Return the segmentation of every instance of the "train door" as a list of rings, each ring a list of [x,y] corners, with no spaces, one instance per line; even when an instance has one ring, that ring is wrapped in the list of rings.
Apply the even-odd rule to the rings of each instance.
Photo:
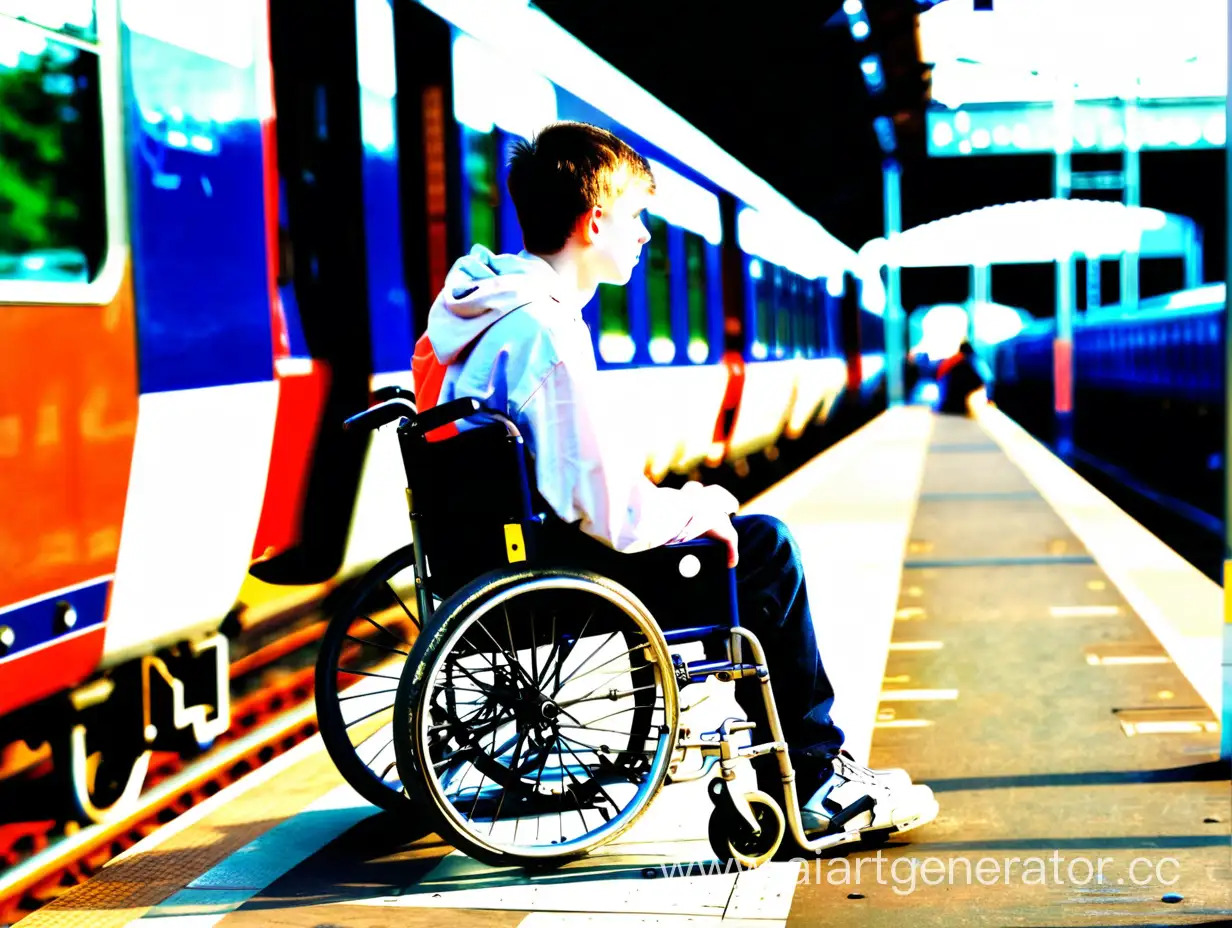
[[[280,211],[288,225],[281,230],[282,279],[288,284],[302,340],[287,367],[312,370],[317,396],[289,396],[290,405],[279,405],[284,442],[272,455],[267,514],[286,476],[274,470],[281,460],[293,468],[304,451],[311,462],[295,500],[282,502],[298,510],[298,536],[292,546],[253,566],[253,575],[267,582],[293,584],[323,583],[334,576],[342,563],[366,449],[341,431],[341,420],[368,405],[372,356],[363,170],[364,166],[356,6],[319,0],[271,0],[270,23],[276,126],[277,169],[283,201]]]

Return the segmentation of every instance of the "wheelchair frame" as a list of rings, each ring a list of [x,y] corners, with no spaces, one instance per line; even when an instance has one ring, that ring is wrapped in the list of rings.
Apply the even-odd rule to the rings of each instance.
[[[708,777],[718,765],[720,775],[707,790],[714,805],[709,828],[710,844],[717,855],[752,866],[774,857],[788,828],[799,847],[815,852],[864,838],[859,829],[846,830],[850,821],[873,809],[873,800],[867,797],[833,818],[826,832],[810,840],[805,834],[795,776],[783,734],[763,649],[755,634],[740,626],[734,598],[734,571],[726,568],[731,624],[664,629],[651,609],[644,609],[667,647],[724,635],[725,658],[686,663],[675,654],[661,685],[676,688],[714,676],[725,682],[753,676],[760,682],[770,729],[770,741],[738,748],[731,736],[756,727],[751,722],[727,719],[716,733],[719,740],[692,739],[673,719],[668,783],[680,783]],[[491,566],[508,571],[523,563],[544,573],[569,573],[568,565],[533,565],[534,533],[545,517],[532,511],[521,435],[513,421],[472,398],[455,400],[419,413],[406,391],[396,391],[368,410],[347,420],[346,427],[372,429],[399,419],[398,436],[408,480],[407,497],[414,553],[416,601],[424,640],[433,638],[436,613],[453,603],[452,590],[442,590],[442,607],[433,603],[432,544],[423,509],[415,505],[424,490],[420,458],[426,448],[455,440],[430,442],[427,435],[441,427],[479,416],[503,430],[503,441],[521,457],[520,501],[499,515],[504,527],[506,564]],[[777,755],[786,804],[786,819],[775,798],[757,790],[746,794],[730,788],[737,776],[738,764],[769,753]],[[719,543],[699,540],[635,555],[615,555],[619,558],[656,557],[660,565],[671,562],[678,568],[684,559],[726,552]],[[398,739],[399,772],[408,795],[422,794],[414,779],[426,776],[421,769],[403,771],[404,744]],[[418,645],[404,667],[398,698],[400,705],[408,677],[418,675],[415,658],[421,649]],[[564,863],[568,856],[518,860],[524,866]],[[702,761],[695,770],[681,774],[680,767],[694,749]],[[470,585],[500,581],[500,575],[482,570]],[[509,861],[486,853],[473,854],[490,863],[507,865]],[[622,588],[641,607],[637,596],[616,580],[607,581]],[[746,645],[753,661],[742,660]],[[651,805],[657,790],[645,800],[644,807]],[[447,823],[457,839],[457,826]],[[400,723],[396,710],[395,731]]]

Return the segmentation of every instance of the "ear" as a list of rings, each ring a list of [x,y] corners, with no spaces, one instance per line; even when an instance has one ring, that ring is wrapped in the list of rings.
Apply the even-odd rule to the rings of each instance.
[[[603,207],[595,205],[579,218],[576,230],[582,243],[588,245],[593,243],[600,233],[599,219],[603,216]]]

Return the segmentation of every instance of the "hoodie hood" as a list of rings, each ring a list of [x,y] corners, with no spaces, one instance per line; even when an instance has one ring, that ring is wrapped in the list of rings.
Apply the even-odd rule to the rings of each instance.
[[[459,259],[447,274],[444,287],[429,311],[427,332],[433,351],[442,364],[447,365],[453,362],[492,325],[509,313],[536,301],[555,298],[553,291],[559,283],[557,275],[545,261],[525,252],[515,255],[497,255],[482,245],[475,245],[469,254]]]

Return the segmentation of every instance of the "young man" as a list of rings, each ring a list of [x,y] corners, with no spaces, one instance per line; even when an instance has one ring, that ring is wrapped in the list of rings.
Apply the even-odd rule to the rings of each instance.
[[[468,395],[504,411],[517,423],[533,456],[538,492],[559,518],[619,552],[631,552],[705,536],[723,541],[735,568],[741,620],[764,644],[785,737],[790,745],[807,830],[826,831],[832,818],[867,795],[876,800],[875,810],[850,819],[846,830],[910,829],[933,819],[938,808],[929,788],[914,785],[904,771],[873,771],[858,765],[842,750],[843,734],[829,716],[834,694],[819,657],[798,548],[784,523],[767,516],[735,516],[737,501],[722,488],[691,483],[680,489],[655,487],[642,473],[643,462],[622,456],[620,436],[611,432],[599,410],[592,338],[581,314],[601,283],[626,285],[650,236],[641,218],[655,190],[648,162],[610,132],[582,123],[556,123],[519,145],[512,156],[508,184],[523,232],[525,250],[517,255],[496,255],[479,245],[455,264],[430,312],[426,337],[417,348],[415,374],[422,408]],[[735,695],[764,741],[769,730],[759,683],[742,679]],[[762,789],[782,797],[777,761],[768,755],[754,761]]]

